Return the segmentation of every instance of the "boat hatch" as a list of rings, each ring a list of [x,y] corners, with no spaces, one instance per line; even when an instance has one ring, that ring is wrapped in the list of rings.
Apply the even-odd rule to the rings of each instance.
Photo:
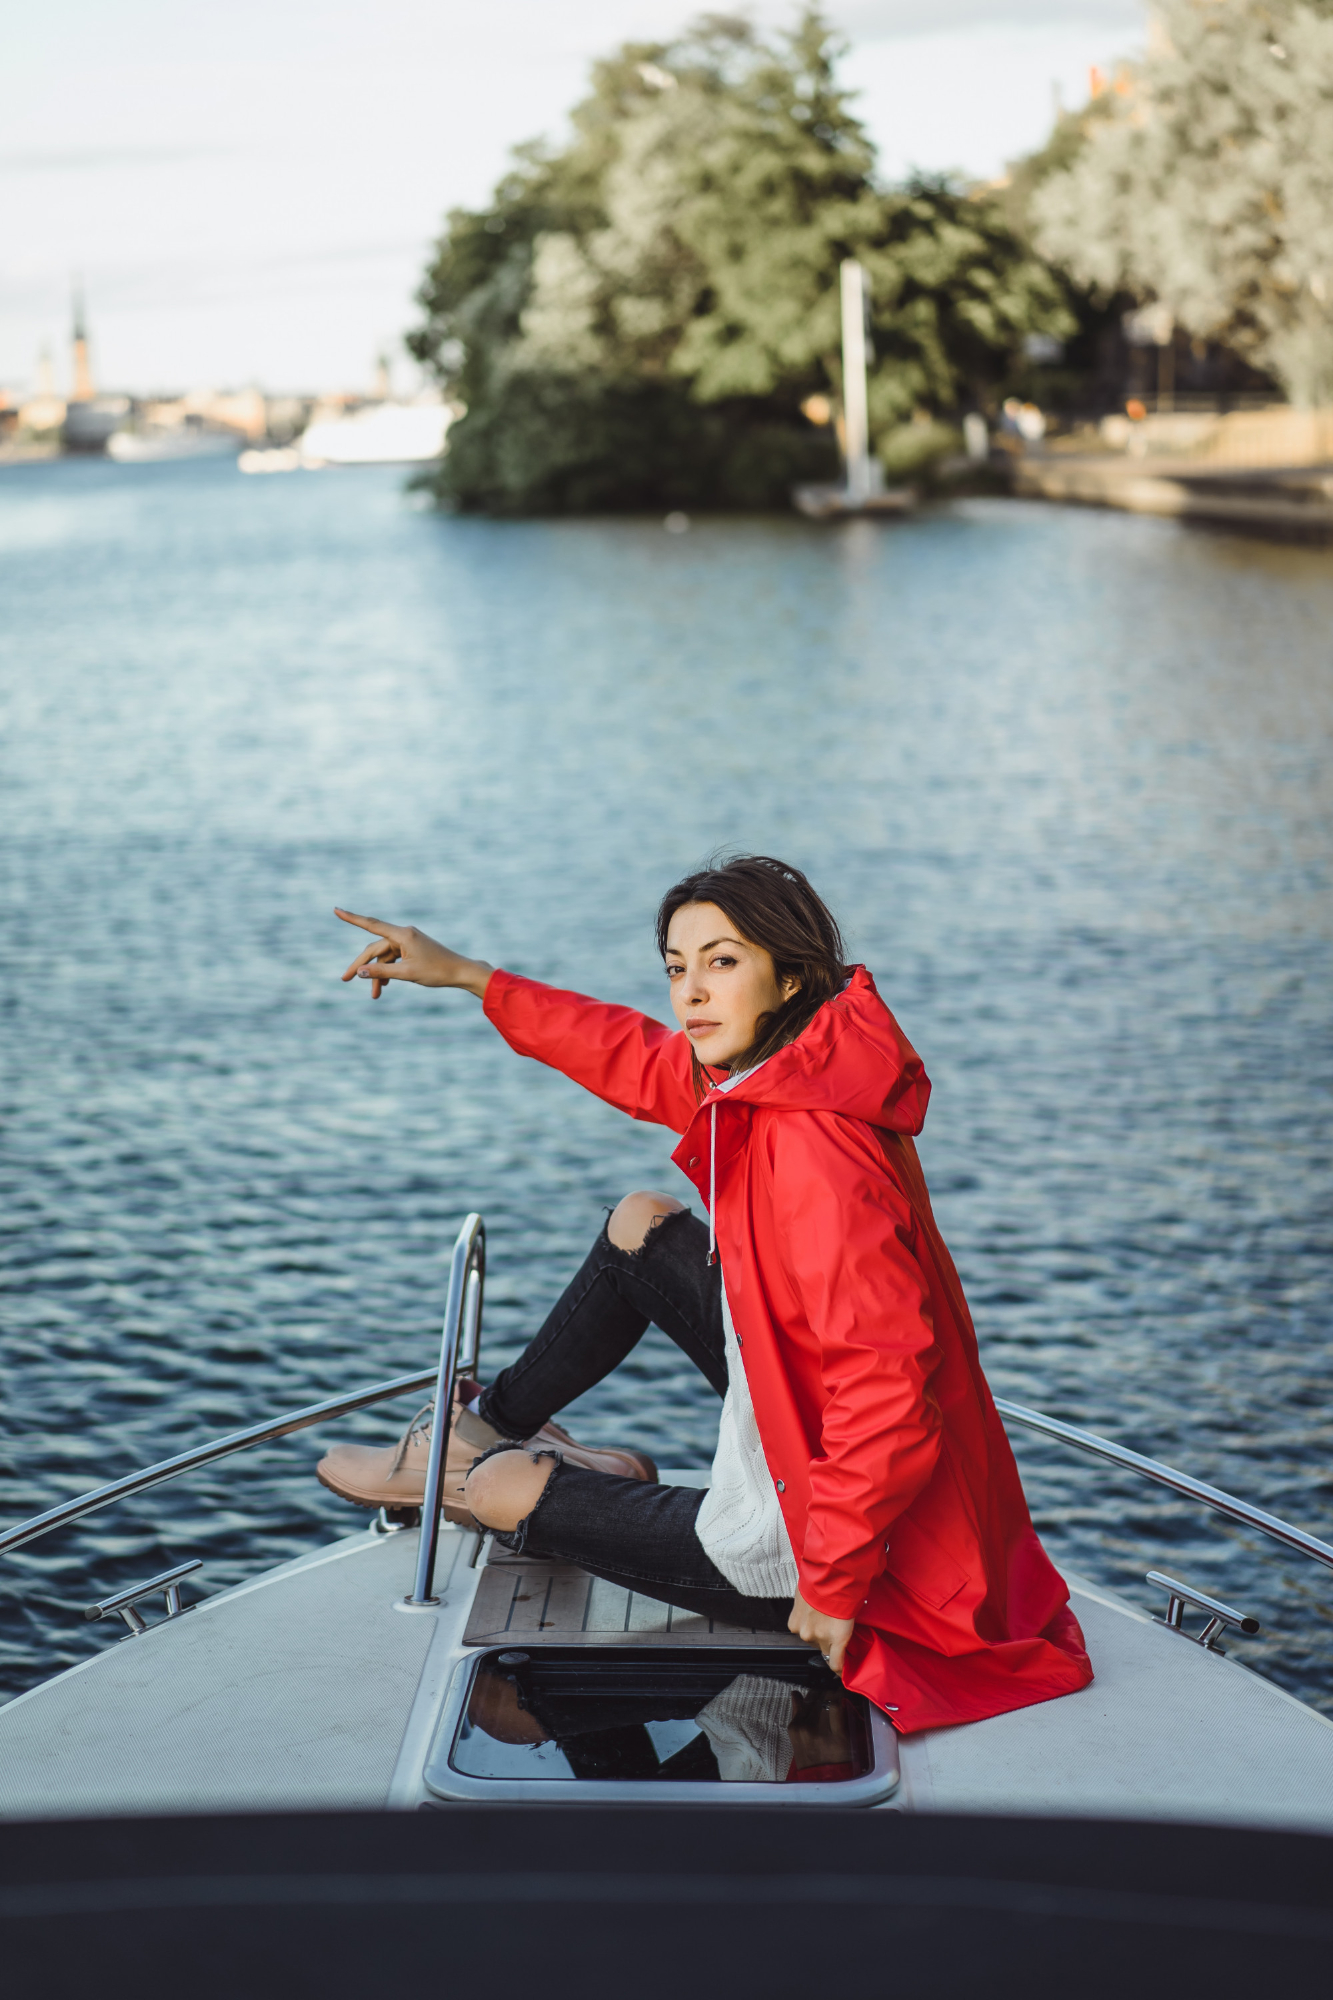
[[[621,1801],[872,1805],[889,1799],[899,1783],[897,1739],[889,1722],[862,1697],[849,1692],[807,1649],[798,1647],[564,1646],[547,1642],[530,1650],[492,1647],[463,1662],[455,1678],[424,1773],[426,1788],[440,1800]]]

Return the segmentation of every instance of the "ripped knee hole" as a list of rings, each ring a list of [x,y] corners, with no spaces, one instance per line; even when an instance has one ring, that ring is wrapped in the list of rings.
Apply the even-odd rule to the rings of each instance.
[[[542,1497],[560,1460],[558,1454],[549,1450],[531,1451],[518,1447],[487,1456],[475,1464],[464,1482],[464,1500],[476,1520],[484,1526],[505,1533],[513,1532],[531,1514]]]
[[[654,1232],[674,1216],[685,1212],[685,1205],[673,1197],[644,1190],[633,1192],[622,1199],[608,1217],[607,1232],[612,1245],[631,1256],[643,1249]]]

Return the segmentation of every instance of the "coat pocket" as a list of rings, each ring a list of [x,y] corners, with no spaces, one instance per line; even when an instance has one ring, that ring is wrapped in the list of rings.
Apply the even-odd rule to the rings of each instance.
[[[886,1566],[888,1573],[931,1608],[939,1610],[949,1603],[968,1581],[968,1572],[934,1537],[908,1517],[902,1515],[890,1528]]]

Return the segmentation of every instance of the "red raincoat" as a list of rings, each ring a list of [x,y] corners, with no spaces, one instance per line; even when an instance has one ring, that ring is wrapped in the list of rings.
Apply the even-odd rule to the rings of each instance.
[[[806,1602],[827,1615],[856,1620],[844,1678],[888,1711],[900,1732],[975,1720],[1081,1689],[1093,1675],[1065,1584],[1045,1554],[1030,1521],[1015,1462],[980,1366],[976,1338],[957,1275],[935,1224],[912,1137],[922,1126],[930,1087],[922,1065],[861,967],[843,992],[824,1005],[803,1034],[730,1089],[695,1100],[688,1040],[649,1017],[498,971],[487,986],[484,1011],[515,1051],[554,1067],[627,1114],[685,1134],[673,1157],[712,1209],[724,1279],[767,1463],[778,1491]]]

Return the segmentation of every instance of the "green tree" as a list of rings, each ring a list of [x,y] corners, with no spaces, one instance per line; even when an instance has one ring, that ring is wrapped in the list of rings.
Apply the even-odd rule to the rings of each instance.
[[[875,236],[852,246],[870,274],[873,297],[872,332],[877,356],[869,387],[872,427],[882,433],[920,410],[946,416],[965,403],[988,405],[1006,378],[1028,333],[1046,333],[1064,341],[1076,329],[1064,286],[1047,265],[1023,246],[995,198],[964,193],[943,179],[921,177],[882,198]]]
[[[1309,405],[1333,400],[1333,0],[1158,0],[1148,56],[1129,73],[1129,89],[1109,99],[1071,164],[1046,179],[1030,201],[1038,247],[1104,296],[1123,290],[1160,300],[1194,337],[1220,341],[1280,381],[1294,403]]]
[[[564,149],[522,148],[485,212],[454,211],[419,294],[427,318],[409,344],[467,407],[453,431],[438,490],[454,504],[503,512],[635,506],[780,505],[794,479],[833,473],[833,440],[800,416],[803,400],[839,390],[838,262],[860,256],[874,284],[872,422],[885,433],[918,410],[940,414],[990,393],[1026,332],[1069,330],[1060,282],[1015,238],[996,205],[932,181],[889,192],[875,184],[873,148],[835,78],[838,47],[820,13],[807,10],[788,33],[766,38],[746,20],[708,15],[673,44],[630,44],[597,66]]]

